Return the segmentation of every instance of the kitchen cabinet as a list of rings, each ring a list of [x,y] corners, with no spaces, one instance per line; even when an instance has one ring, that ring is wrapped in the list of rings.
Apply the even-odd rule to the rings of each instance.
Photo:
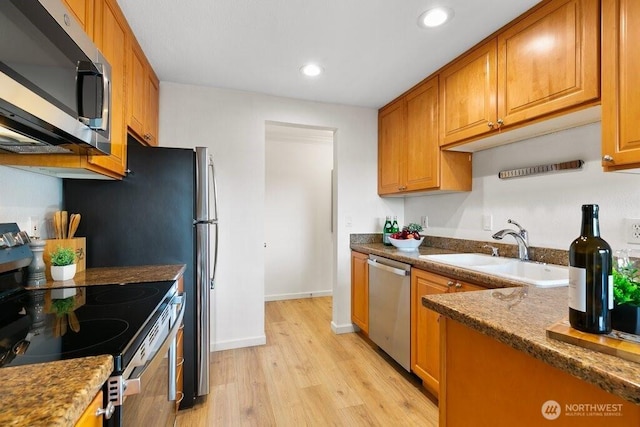
[[[640,407],[543,361],[454,320],[443,317],[441,321],[442,330],[445,337],[442,354],[446,368],[443,373],[439,403],[439,426],[487,426],[491,425],[533,427],[544,425],[575,426],[637,426],[640,422]],[[554,416],[553,412],[543,412],[545,403],[555,405],[557,419],[546,419],[545,415]],[[597,403],[598,408],[582,409],[581,403]]]
[[[602,165],[606,171],[640,167],[640,128],[637,123],[640,112],[640,87],[637,83],[640,70],[640,48],[637,43],[640,39],[640,3],[632,0],[611,0],[603,2],[602,13],[602,122]]]
[[[97,411],[103,408],[103,392],[99,391],[96,395],[92,401],[82,414],[76,423],[74,427],[103,427],[103,414]]]
[[[392,103],[379,111],[378,195],[399,195],[424,191],[471,191],[471,155],[466,153],[448,152],[441,152],[438,141],[438,78],[434,77],[422,83]]]
[[[127,54],[129,46],[129,39],[132,35],[125,19],[115,0],[104,0],[96,3],[95,40],[96,44],[112,66],[111,130],[111,156],[89,156],[89,163],[123,177],[126,167],[126,153],[127,131],[125,116],[126,108],[126,80]]]
[[[455,280],[419,269],[413,268],[411,278],[411,370],[423,380],[423,385],[434,397],[439,397],[440,363],[440,320],[441,316],[437,313],[424,307],[422,303],[422,296],[427,295],[480,290],[486,288]]]
[[[351,257],[351,316],[352,322],[358,326],[364,333],[368,334],[369,312],[368,272],[368,255],[357,252],[352,252]]]
[[[599,61],[599,39],[600,17],[598,0],[552,0],[543,3],[501,30],[495,35],[440,71],[440,144],[447,147],[458,146],[463,142],[546,119],[597,104],[600,96]]]
[[[63,4],[71,11],[74,17],[79,23],[89,37],[93,40],[94,8],[95,0],[62,0]]]
[[[128,86],[128,127],[134,137],[144,144],[157,146],[159,102],[159,81],[147,59],[135,38],[131,37],[129,77],[130,84]]]

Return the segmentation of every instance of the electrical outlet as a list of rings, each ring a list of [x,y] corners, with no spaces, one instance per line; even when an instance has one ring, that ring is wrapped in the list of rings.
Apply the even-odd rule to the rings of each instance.
[[[421,216],[421,225],[424,229],[428,228],[428,216],[424,215],[425,216]]]
[[[629,218],[625,218],[625,234],[627,242],[631,244],[640,244],[640,219]]]

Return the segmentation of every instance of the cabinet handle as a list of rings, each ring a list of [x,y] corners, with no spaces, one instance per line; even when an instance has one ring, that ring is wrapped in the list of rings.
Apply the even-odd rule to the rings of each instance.
[[[613,162],[614,160],[612,156],[610,155],[605,155],[602,157],[602,161],[607,162]]]
[[[181,403],[185,396],[183,392],[181,391],[176,392],[178,393],[180,397],[177,399],[176,403],[179,404]]]
[[[458,289],[462,288],[462,284],[458,283],[456,283],[455,286],[456,289]]]
[[[113,402],[109,401],[105,409],[101,408],[97,409],[96,413],[95,414],[96,417],[99,417],[103,415],[106,420],[110,419],[114,413],[115,409]]]
[[[502,119],[498,119],[497,122],[497,128],[499,129],[503,126],[504,122]]]
[[[398,190],[405,190],[408,188],[405,186],[402,186],[398,187]]]
[[[447,283],[447,287],[452,287],[454,284],[454,282],[452,281],[448,281]]]
[[[185,359],[184,357],[181,357],[179,361],[177,362],[176,366],[179,367],[184,363]]]
[[[488,127],[491,129],[493,129],[495,125],[493,121],[492,123],[491,121],[487,123]]]

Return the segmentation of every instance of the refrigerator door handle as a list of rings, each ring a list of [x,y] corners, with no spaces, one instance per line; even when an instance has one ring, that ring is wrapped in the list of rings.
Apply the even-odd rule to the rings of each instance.
[[[218,237],[219,233],[218,224],[218,217],[217,206],[218,202],[217,193],[217,188],[215,176],[215,170],[213,156],[209,155],[208,157],[210,173],[209,175],[211,192],[209,203],[213,198],[213,211],[209,210],[211,217],[210,224],[214,226],[215,228],[213,263],[211,267],[210,288],[211,290],[215,289],[215,279],[217,266],[218,252]]]

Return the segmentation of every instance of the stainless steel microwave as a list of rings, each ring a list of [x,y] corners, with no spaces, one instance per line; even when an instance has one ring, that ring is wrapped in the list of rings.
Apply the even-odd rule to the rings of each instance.
[[[59,0],[1,0],[0,5],[0,153],[65,153],[110,154],[111,67],[71,14]]]

